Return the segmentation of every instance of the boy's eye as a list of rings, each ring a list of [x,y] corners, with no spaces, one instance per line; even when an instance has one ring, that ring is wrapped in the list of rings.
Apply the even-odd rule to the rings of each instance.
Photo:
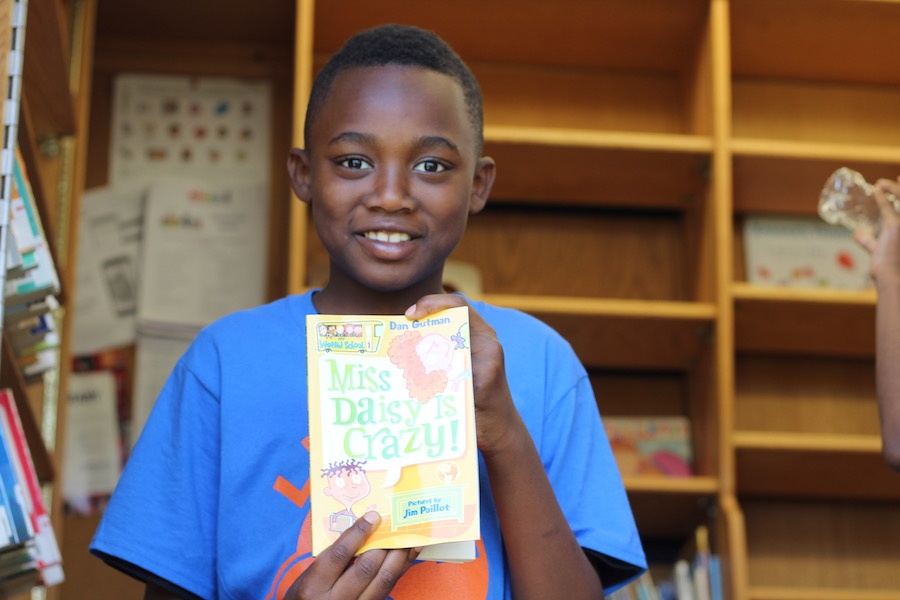
[[[369,162],[361,158],[357,157],[348,157],[337,162],[342,167],[354,170],[359,170],[371,168],[372,166]]]
[[[414,166],[415,171],[431,173],[439,173],[447,170],[447,166],[435,160],[424,160]]]

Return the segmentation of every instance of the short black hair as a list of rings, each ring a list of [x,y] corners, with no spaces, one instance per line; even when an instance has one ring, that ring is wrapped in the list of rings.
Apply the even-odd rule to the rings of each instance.
[[[305,145],[309,147],[312,124],[317,117],[336,77],[344,71],[352,68],[394,65],[421,67],[450,76],[461,85],[470,122],[476,134],[477,152],[480,156],[483,145],[483,105],[480,87],[476,79],[466,64],[447,43],[432,31],[409,25],[386,24],[359,32],[347,40],[344,44],[326,63],[315,79],[311,89],[304,127]]]

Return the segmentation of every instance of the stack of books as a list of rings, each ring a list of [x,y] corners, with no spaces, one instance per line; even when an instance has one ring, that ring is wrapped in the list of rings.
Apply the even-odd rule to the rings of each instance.
[[[26,377],[37,376],[56,366],[59,337],[53,313],[59,306],[56,296],[60,293],[60,281],[52,253],[46,237],[24,163],[17,148],[14,159],[9,210],[9,231],[7,243],[7,268],[4,289],[4,316],[3,329],[10,342],[19,367]]]
[[[42,496],[40,486],[13,394],[10,389],[1,389],[0,394],[0,594],[4,597],[24,592],[36,586],[50,586],[60,584],[64,579],[61,556],[53,527]]]
[[[695,529],[693,537],[687,541],[672,565],[658,565],[656,577],[648,570],[639,578],[628,585],[606,595],[611,600],[723,600],[724,594],[721,560],[719,556],[711,551],[708,528],[703,524]]]

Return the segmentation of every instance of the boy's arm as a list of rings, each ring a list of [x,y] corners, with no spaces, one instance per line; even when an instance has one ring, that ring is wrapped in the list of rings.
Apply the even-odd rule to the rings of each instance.
[[[470,313],[470,329],[479,449],[484,457],[499,518],[510,569],[514,597],[518,600],[586,599],[595,600],[603,597],[601,580],[577,540],[560,508],[532,439],[512,400],[505,373],[503,350],[493,330],[473,309]],[[418,319],[442,309],[466,304],[462,295],[427,295],[407,311],[407,318]]]
[[[876,182],[874,195],[881,209],[882,223],[877,239],[857,234],[856,240],[872,254],[871,273],[875,281],[878,296],[876,312],[876,387],[881,423],[883,454],[886,462],[894,469],[900,470],[900,367],[900,277],[900,216],[888,200],[888,193],[900,198],[900,183],[884,179]]]

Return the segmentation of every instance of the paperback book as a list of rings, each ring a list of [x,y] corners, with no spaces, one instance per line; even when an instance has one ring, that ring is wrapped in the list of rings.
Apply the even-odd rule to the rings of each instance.
[[[308,315],[307,320],[307,349],[311,503],[313,556],[318,555],[360,516],[371,509],[381,514],[381,524],[360,552],[373,548],[400,548],[424,546],[421,559],[459,562],[474,559],[475,541],[480,537],[478,464],[474,420],[474,402],[467,306],[438,312],[413,322],[403,316],[363,315]]]
[[[658,416],[656,417],[603,417],[604,426],[620,471],[624,475],[644,475],[689,476],[693,473],[690,422],[685,416]]]

